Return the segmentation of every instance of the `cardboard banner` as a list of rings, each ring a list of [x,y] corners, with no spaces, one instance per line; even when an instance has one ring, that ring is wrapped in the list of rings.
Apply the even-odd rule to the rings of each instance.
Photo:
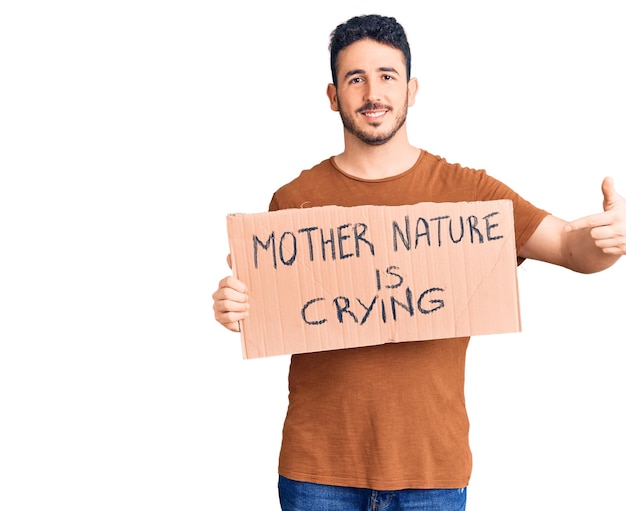
[[[520,331],[517,269],[512,203],[508,200],[479,202],[427,203],[405,206],[363,206],[349,207],[329,206],[251,214],[233,214],[226,216],[233,274],[248,285],[250,299],[250,315],[242,324],[241,338],[244,358],[252,358],[401,342]]]

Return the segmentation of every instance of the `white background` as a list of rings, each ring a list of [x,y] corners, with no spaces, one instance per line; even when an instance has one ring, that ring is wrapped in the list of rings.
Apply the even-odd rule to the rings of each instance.
[[[238,338],[213,321],[211,293],[227,271],[226,214],[265,211],[274,189],[343,147],[340,119],[327,106],[328,36],[335,25],[354,15],[374,12],[396,16],[409,34],[420,91],[408,118],[411,143],[466,166],[486,169],[540,207],[569,220],[602,210],[601,178],[613,175],[619,192],[626,195],[625,129],[624,16],[619,1],[344,1],[340,2],[60,1],[5,1],[0,11],[0,510],[150,510],[277,509],[276,466],[287,395],[288,356],[243,361]],[[468,352],[467,395],[475,466],[469,490],[468,510],[616,509],[622,507],[626,459],[623,362],[625,261],[605,272],[588,277],[528,260],[519,270],[523,333],[473,338]]]

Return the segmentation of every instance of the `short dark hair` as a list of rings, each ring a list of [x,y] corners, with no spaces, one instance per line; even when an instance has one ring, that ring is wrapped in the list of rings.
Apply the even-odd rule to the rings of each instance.
[[[394,18],[380,15],[362,15],[353,17],[335,28],[331,34],[329,47],[330,53],[330,63],[333,83],[337,86],[337,58],[340,51],[351,44],[364,39],[370,39],[397,49],[403,53],[406,65],[407,79],[410,79],[411,61],[410,47],[403,27]]]

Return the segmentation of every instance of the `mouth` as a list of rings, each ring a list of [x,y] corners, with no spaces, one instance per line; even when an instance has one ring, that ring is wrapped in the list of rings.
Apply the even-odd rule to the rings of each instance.
[[[361,112],[366,118],[374,120],[379,118],[385,115],[387,111],[385,110],[377,110],[373,111],[369,110],[367,111]]]
[[[375,120],[379,119],[385,115],[391,108],[385,105],[379,104],[374,104],[370,103],[363,106],[357,111],[366,118],[370,120]]]

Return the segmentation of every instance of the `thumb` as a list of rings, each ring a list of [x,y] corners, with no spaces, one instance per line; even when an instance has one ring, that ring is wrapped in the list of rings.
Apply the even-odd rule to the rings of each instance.
[[[602,192],[604,197],[603,206],[605,211],[611,208],[611,207],[617,200],[621,199],[620,195],[616,192],[613,179],[610,177],[606,177],[602,183]]]

